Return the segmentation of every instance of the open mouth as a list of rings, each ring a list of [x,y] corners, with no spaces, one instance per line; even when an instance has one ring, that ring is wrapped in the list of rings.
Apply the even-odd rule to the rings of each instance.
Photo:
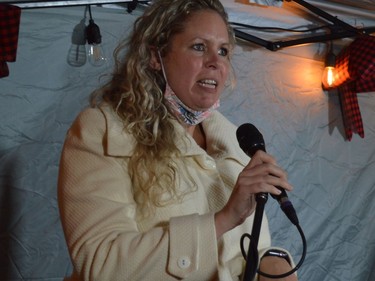
[[[202,80],[198,81],[198,82],[201,86],[213,89],[216,88],[217,84],[217,82],[215,80],[211,79],[206,79]]]

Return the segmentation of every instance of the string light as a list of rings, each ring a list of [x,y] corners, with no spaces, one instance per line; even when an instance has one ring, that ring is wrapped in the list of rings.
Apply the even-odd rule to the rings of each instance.
[[[89,24],[86,29],[87,41],[89,45],[88,53],[88,57],[89,63],[93,65],[94,66],[101,66],[106,62],[106,58],[101,44],[102,40],[102,35],[101,37],[99,26],[94,23],[91,12],[91,8],[89,5],[89,11],[90,17]]]
[[[335,65],[336,57],[332,50],[332,43],[329,51],[326,57],[325,63],[325,67],[322,76],[322,80],[323,88],[325,89],[329,89],[333,87],[335,83],[335,79],[336,73]]]

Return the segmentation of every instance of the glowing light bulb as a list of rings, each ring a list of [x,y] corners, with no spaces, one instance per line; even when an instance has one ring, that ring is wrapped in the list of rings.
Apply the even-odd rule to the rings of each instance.
[[[328,89],[334,87],[335,85],[335,75],[336,77],[335,62],[336,58],[335,55],[331,52],[329,53],[328,53],[325,64],[325,68],[322,75],[322,82],[324,89]]]
[[[324,88],[329,89],[327,88],[331,88],[334,86],[335,78],[335,67],[331,66],[326,66],[323,72],[322,79],[322,81]]]
[[[89,45],[88,55],[88,59],[90,63],[94,66],[99,66],[103,65],[106,61],[106,57],[105,57],[103,49],[101,45],[101,36],[99,27],[94,22],[92,19],[89,19],[89,24],[86,29],[87,41]]]

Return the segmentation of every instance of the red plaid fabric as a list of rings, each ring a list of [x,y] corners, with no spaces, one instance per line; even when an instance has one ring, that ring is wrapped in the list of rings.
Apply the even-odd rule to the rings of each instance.
[[[355,89],[355,83],[347,83],[339,87],[339,96],[341,108],[345,130],[346,137],[350,141],[352,138],[352,133],[356,133],[363,138],[364,134],[363,124],[361,114],[358,103],[357,95]]]
[[[333,84],[333,86],[339,86],[346,82],[350,80],[350,81],[353,80],[350,73],[349,72],[349,48],[346,48],[341,52],[339,56],[337,56],[335,66],[335,76]]]
[[[9,72],[8,67],[6,62],[14,62],[16,59],[18,41],[18,37],[20,20],[21,9],[18,7],[6,4],[0,4],[0,78],[8,76]]]
[[[340,101],[345,129],[346,136],[350,141],[353,133],[356,133],[363,138],[364,134],[363,124],[357,98],[357,93],[371,92],[375,90],[375,37],[369,36],[362,36],[355,39],[349,46],[340,53],[336,60],[337,78],[335,82],[336,86],[340,85],[338,88]]]

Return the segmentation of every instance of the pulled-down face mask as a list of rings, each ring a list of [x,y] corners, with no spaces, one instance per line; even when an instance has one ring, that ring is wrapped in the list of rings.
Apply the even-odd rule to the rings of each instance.
[[[217,100],[214,105],[213,105],[207,110],[201,111],[197,111],[190,108],[181,101],[171,88],[168,81],[161,56],[159,50],[158,53],[162,69],[163,75],[165,79],[166,83],[166,89],[165,87],[164,97],[167,102],[169,107],[173,112],[175,116],[182,122],[189,125],[196,125],[200,123],[210,115],[214,110],[220,106],[220,100]]]

